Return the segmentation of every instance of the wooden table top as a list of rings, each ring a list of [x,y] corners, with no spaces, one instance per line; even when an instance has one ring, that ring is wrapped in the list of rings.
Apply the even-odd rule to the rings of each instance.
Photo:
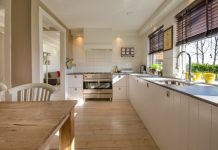
[[[76,104],[76,101],[55,101],[51,102],[23,102],[19,103],[11,102],[13,103],[3,102],[0,103],[0,149],[9,150],[30,150],[43,149],[47,143],[51,138],[60,128],[69,116],[70,113]]]

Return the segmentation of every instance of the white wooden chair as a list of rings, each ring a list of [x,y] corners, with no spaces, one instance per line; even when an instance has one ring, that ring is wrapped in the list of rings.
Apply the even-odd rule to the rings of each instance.
[[[7,90],[7,87],[4,83],[0,82],[0,101],[5,101],[6,94]]]
[[[9,93],[11,96],[12,101],[24,102],[31,101],[50,101],[50,95],[56,91],[55,87],[52,86],[48,84],[40,83],[30,83],[32,84],[28,84],[17,86],[11,89],[9,89]]]

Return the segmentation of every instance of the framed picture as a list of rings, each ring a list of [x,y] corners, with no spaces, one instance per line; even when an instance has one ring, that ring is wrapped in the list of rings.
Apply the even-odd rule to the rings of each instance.
[[[173,47],[173,26],[172,26],[168,28],[164,31],[164,50],[171,50]]]

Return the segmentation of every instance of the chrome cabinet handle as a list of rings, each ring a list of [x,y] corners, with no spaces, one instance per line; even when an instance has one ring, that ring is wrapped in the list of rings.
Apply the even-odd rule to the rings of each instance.
[[[77,88],[75,88],[75,91],[77,91]]]
[[[149,83],[147,83],[147,88],[149,88]]]
[[[118,77],[119,78],[121,78],[120,74]]]
[[[166,91],[166,96],[169,97],[170,97],[170,91]]]
[[[76,74],[74,77],[75,78],[77,78]]]

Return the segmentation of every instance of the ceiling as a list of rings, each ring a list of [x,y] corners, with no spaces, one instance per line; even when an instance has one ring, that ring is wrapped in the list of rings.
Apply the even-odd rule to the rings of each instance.
[[[161,5],[166,0],[41,0],[46,6],[70,28],[112,28],[113,30],[132,31],[136,31],[140,29],[143,25]]]

